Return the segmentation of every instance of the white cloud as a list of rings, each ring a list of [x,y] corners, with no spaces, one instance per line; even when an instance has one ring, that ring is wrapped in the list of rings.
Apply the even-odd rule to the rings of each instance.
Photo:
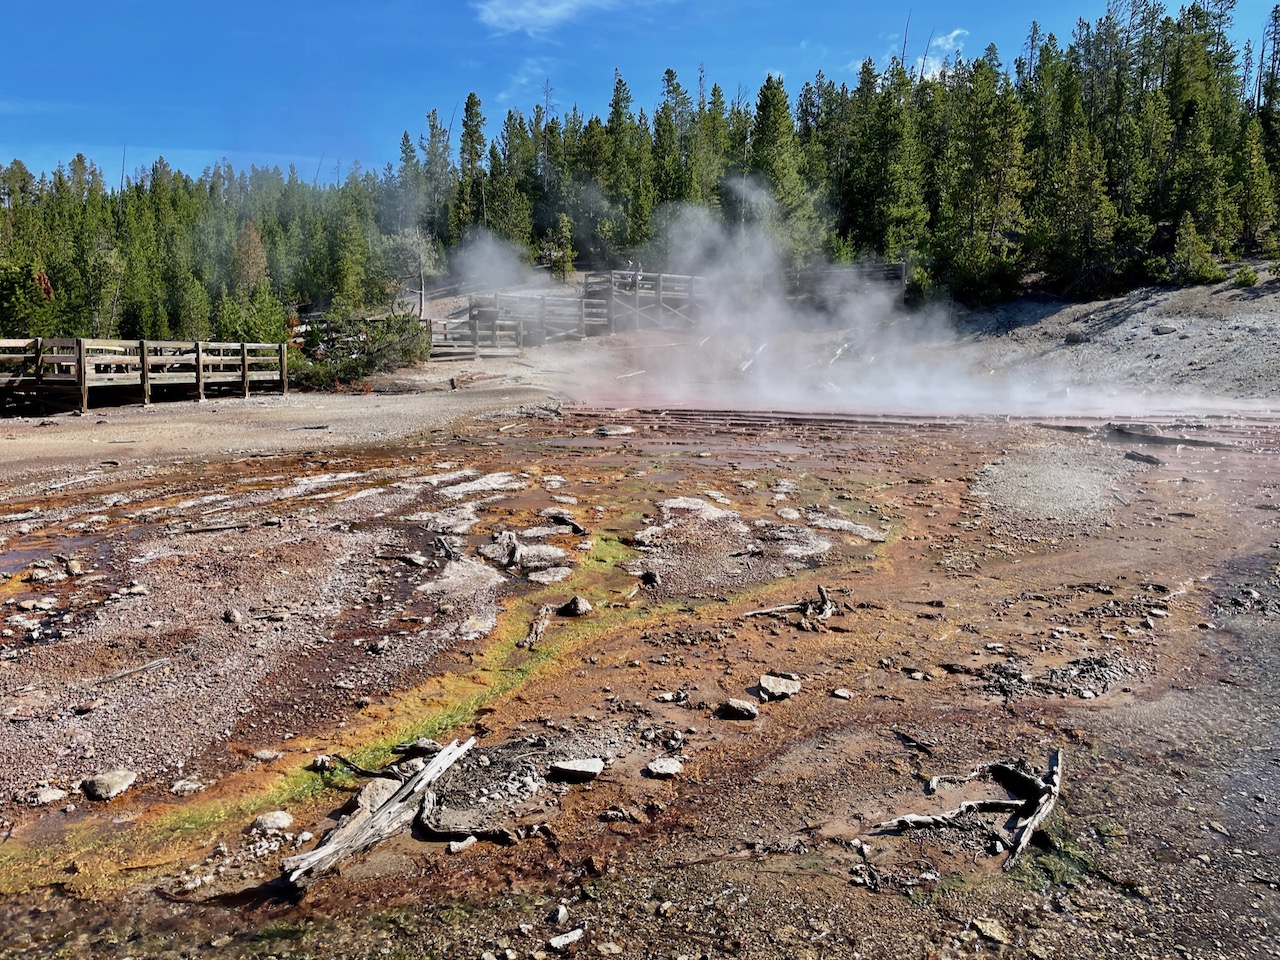
[[[506,87],[497,95],[498,102],[504,104],[542,102],[545,83],[553,74],[548,61],[538,58],[526,58],[509,77]]]
[[[916,58],[914,69],[918,76],[934,77],[941,71],[950,54],[962,52],[964,39],[970,32],[962,28],[956,28],[949,33],[932,38],[926,55]]]
[[[482,24],[500,33],[524,32],[534,34],[552,30],[582,14],[613,9],[622,6],[622,0],[477,0],[473,5]]]
[[[941,36],[935,36],[932,41],[931,48],[935,47],[941,51],[949,52],[963,48],[963,38],[969,36],[969,31],[962,28],[956,28],[949,33]]]

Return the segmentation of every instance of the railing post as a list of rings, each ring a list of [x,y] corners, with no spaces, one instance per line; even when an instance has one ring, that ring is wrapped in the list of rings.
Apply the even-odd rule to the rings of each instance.
[[[204,389],[204,343],[198,340],[195,344],[196,384],[198,400],[202,402],[205,398]]]
[[[578,320],[579,334],[582,339],[585,339],[587,334],[586,327],[586,303],[585,298],[579,301],[579,315]]]
[[[80,395],[80,408],[82,413],[88,410],[88,375],[86,359],[86,344],[84,338],[77,338],[75,342],[75,351],[76,377]]]
[[[241,350],[241,369],[242,391],[243,397],[247,399],[250,395],[249,386],[249,363],[248,346],[246,342],[241,342],[240,346]]]
[[[282,395],[288,395],[287,358],[287,350],[288,344],[287,342],[279,344],[279,370],[280,384]]]
[[[659,327],[663,327],[665,323],[665,315],[666,311],[663,296],[663,274],[659,273],[656,282],[656,314]]]
[[[545,346],[547,342],[546,315],[546,301],[544,296],[540,301],[540,306],[538,319],[539,325],[540,340],[541,344]]]
[[[139,349],[140,381],[142,389],[144,406],[151,403],[150,375],[147,340],[143,339],[138,342]]]

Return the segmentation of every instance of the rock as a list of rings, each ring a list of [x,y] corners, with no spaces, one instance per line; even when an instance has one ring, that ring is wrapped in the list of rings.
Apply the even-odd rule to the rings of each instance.
[[[759,678],[760,699],[764,701],[773,701],[786,699],[800,693],[801,685],[798,680],[771,674],[765,674]]]
[[[603,955],[621,955],[623,951],[619,944],[612,942],[603,942],[596,945],[597,952]]]
[[[145,596],[149,595],[150,591],[146,585],[135,582],[120,592],[126,595]]]
[[[67,791],[52,786],[44,786],[36,789],[27,798],[29,804],[36,806],[43,806],[61,802],[68,796]]]
[[[253,758],[261,762],[269,762],[280,759],[283,755],[280,751],[269,749],[262,749],[254,752]]]
[[[573,573],[573,567],[556,566],[540,570],[535,570],[526,574],[527,579],[532,582],[547,585],[568,579]]]
[[[244,616],[238,609],[230,608],[223,613],[223,620],[230,624],[237,625],[242,624],[245,620]]]
[[[476,837],[473,833],[462,840],[454,841],[450,841],[447,845],[447,852],[452,855],[460,854],[478,842]]]
[[[729,699],[721,706],[721,717],[732,720],[753,720],[759,717],[759,709],[756,704],[746,700],[738,699]]]
[[[583,928],[578,928],[563,934],[552,938],[548,941],[548,945],[554,950],[558,952],[565,952],[583,938],[585,932]]]
[[[599,776],[603,771],[605,765],[603,759],[597,758],[586,758],[557,761],[550,764],[549,775],[551,779],[566,782],[589,782]]]
[[[80,702],[73,706],[73,712],[77,715],[85,715],[103,706],[106,701],[100,697],[95,699]]]
[[[984,938],[1000,944],[1008,944],[1012,942],[1009,933],[997,919],[980,917],[973,920],[973,926]]]
[[[1165,461],[1155,456],[1135,451],[1129,451],[1124,454],[1124,459],[1131,461],[1158,466],[1163,465]]]
[[[484,830],[484,812],[479,810],[438,807],[431,808],[424,804],[418,815],[417,821],[430,838],[440,840],[449,839],[462,840]]]
[[[400,558],[401,561],[417,567],[425,567],[430,563],[429,558],[418,552],[404,554]]]
[[[74,559],[68,559],[64,564],[66,572],[70,576],[76,577],[83,574],[83,568],[81,563]]]
[[[558,904],[551,912],[548,917],[548,922],[558,927],[563,927],[567,925],[569,920],[569,912],[566,904]]]
[[[1160,324],[1153,327],[1152,330],[1153,334],[1160,336],[1167,335],[1177,332],[1177,328],[1171,325],[1165,324]]]
[[[837,688],[832,691],[831,696],[834,698],[848,701],[852,699],[853,694],[848,688]]]
[[[204,784],[196,780],[187,778],[183,778],[174,782],[169,789],[172,794],[179,796],[187,796],[201,791],[206,788]]]
[[[664,756],[654,759],[646,766],[645,770],[649,776],[658,779],[668,779],[683,773],[683,763],[674,757]]]
[[[355,796],[354,800],[355,808],[373,812],[380,808],[402,785],[400,781],[387,777],[376,777],[362,786]]]
[[[249,826],[245,832],[272,834],[282,833],[288,830],[293,824],[293,816],[286,811],[276,810],[259,815]]]
[[[556,610],[558,615],[568,617],[579,617],[587,615],[593,611],[592,605],[583,596],[576,595]]]
[[[130,788],[138,777],[135,772],[123,769],[118,769],[95,775],[82,781],[80,787],[83,794],[90,800],[107,801],[121,794]]]

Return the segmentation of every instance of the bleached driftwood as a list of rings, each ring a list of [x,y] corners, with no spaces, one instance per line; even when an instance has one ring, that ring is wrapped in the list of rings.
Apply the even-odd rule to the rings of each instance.
[[[875,829],[919,829],[937,826],[952,826],[969,814],[988,812],[1015,812],[1023,809],[1024,801],[1015,799],[1003,800],[967,801],[955,809],[936,814],[906,814],[875,825]]]
[[[742,616],[749,617],[799,611],[806,618],[813,617],[824,622],[836,613],[836,605],[830,598],[824,586],[818,584],[817,588],[819,596],[817,602],[810,600],[749,611]]]
[[[368,812],[357,811],[332,831],[312,850],[285,859],[281,866],[291,883],[302,887],[310,879],[328,872],[343,860],[369,848],[409,826],[430,793],[429,788],[437,780],[477,742],[473,736],[460,746],[456,740],[445,747],[417,774],[403,784],[393,795],[374,811]]]
[[[885,830],[907,830],[946,826],[973,827],[973,821],[965,822],[965,818],[974,813],[1009,813],[1017,815],[1012,827],[1013,839],[1002,869],[1008,871],[1014,866],[1035,833],[1051,815],[1060,793],[1063,767],[1063,752],[1058,750],[1051,754],[1044,777],[1027,772],[1025,765],[998,763],[984,765],[965,777],[935,776],[929,781],[928,792],[935,793],[940,783],[961,785],[989,776],[1015,796],[1010,799],[988,799],[964,802],[957,808],[935,814],[906,814],[877,824],[875,828]]]

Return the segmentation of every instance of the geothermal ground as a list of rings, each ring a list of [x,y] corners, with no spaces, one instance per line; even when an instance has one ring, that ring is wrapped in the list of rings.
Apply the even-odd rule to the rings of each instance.
[[[0,421],[0,956],[651,957],[1280,956],[1280,751],[1276,731],[1280,609],[1280,420],[1269,408],[1280,367],[1278,294],[1222,288],[1063,308],[1034,304],[940,321],[900,320],[773,341],[636,334],[529,351],[519,360],[402,370],[364,395],[289,395]],[[396,834],[293,884],[281,864],[378,809],[444,744],[476,740]],[[1039,830],[1021,831],[1016,801],[1046,795],[1054,766],[1060,791]]]

